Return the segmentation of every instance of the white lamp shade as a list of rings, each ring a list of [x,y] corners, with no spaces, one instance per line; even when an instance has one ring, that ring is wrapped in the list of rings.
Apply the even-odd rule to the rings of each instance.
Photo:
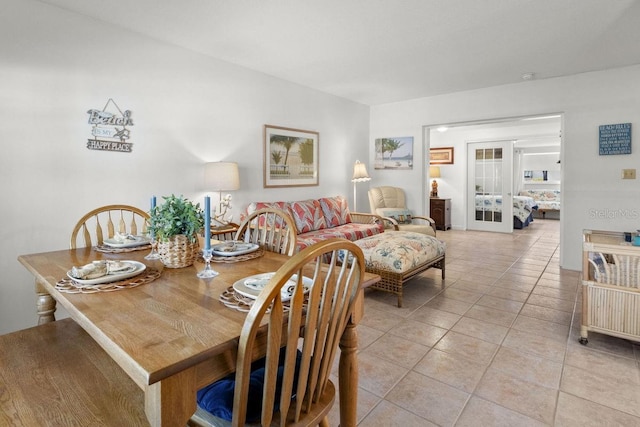
[[[429,174],[431,178],[439,178],[441,177],[440,168],[439,166],[430,166],[429,169]]]
[[[239,172],[237,163],[233,162],[210,162],[205,165],[205,185],[208,190],[213,191],[230,191],[239,189]]]
[[[354,170],[352,180],[352,182],[363,182],[371,180],[370,176],[368,174],[366,169],[366,165],[358,161],[356,161],[354,165]]]

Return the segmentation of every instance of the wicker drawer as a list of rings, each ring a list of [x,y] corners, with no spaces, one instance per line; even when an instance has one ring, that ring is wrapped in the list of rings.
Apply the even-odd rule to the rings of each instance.
[[[632,246],[624,242],[624,233],[585,230],[583,242],[583,269],[582,273],[583,293],[583,305],[580,343],[586,344],[589,330],[636,341],[640,341],[640,247]]]

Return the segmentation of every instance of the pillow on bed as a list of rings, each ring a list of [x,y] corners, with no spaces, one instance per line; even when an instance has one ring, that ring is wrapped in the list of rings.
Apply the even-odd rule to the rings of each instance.
[[[411,211],[406,209],[388,208],[379,208],[377,210],[378,214],[384,217],[389,217],[395,220],[400,224],[412,224],[412,218]]]

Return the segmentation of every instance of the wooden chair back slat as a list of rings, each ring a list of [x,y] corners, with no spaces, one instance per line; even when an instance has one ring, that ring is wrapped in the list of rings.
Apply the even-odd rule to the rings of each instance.
[[[288,213],[282,210],[273,208],[266,208],[255,211],[246,218],[240,225],[235,237],[235,239],[260,245],[264,249],[269,251],[289,255],[295,254],[297,237],[296,228],[294,221]]]
[[[96,245],[102,245],[105,238],[114,238],[116,229],[112,215],[117,215],[115,218],[118,223],[118,232],[122,234],[128,233],[134,235],[145,234],[147,231],[147,224],[149,217],[148,213],[136,207],[127,205],[108,205],[93,210],[89,212],[80,219],[73,228],[70,239],[70,248],[75,249],[78,245],[78,234],[82,234],[83,247],[90,247]],[[125,213],[131,213],[131,220],[128,227],[125,218]],[[106,224],[106,230],[104,229],[102,224]]]

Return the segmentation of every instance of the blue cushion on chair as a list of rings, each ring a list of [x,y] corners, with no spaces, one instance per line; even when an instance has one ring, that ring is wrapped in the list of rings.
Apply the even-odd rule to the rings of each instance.
[[[233,411],[233,404],[235,385],[235,372],[216,382],[204,387],[197,392],[197,402],[199,406],[217,417],[228,421],[232,421]],[[259,421],[262,407],[262,399],[265,370],[265,357],[252,363],[251,369],[246,420],[248,423]],[[278,410],[284,369],[284,355],[285,349],[283,348],[280,353],[279,359],[281,364],[278,370],[274,408],[274,412]],[[296,387],[301,354],[298,350],[296,361],[296,369],[294,381],[294,388]]]

